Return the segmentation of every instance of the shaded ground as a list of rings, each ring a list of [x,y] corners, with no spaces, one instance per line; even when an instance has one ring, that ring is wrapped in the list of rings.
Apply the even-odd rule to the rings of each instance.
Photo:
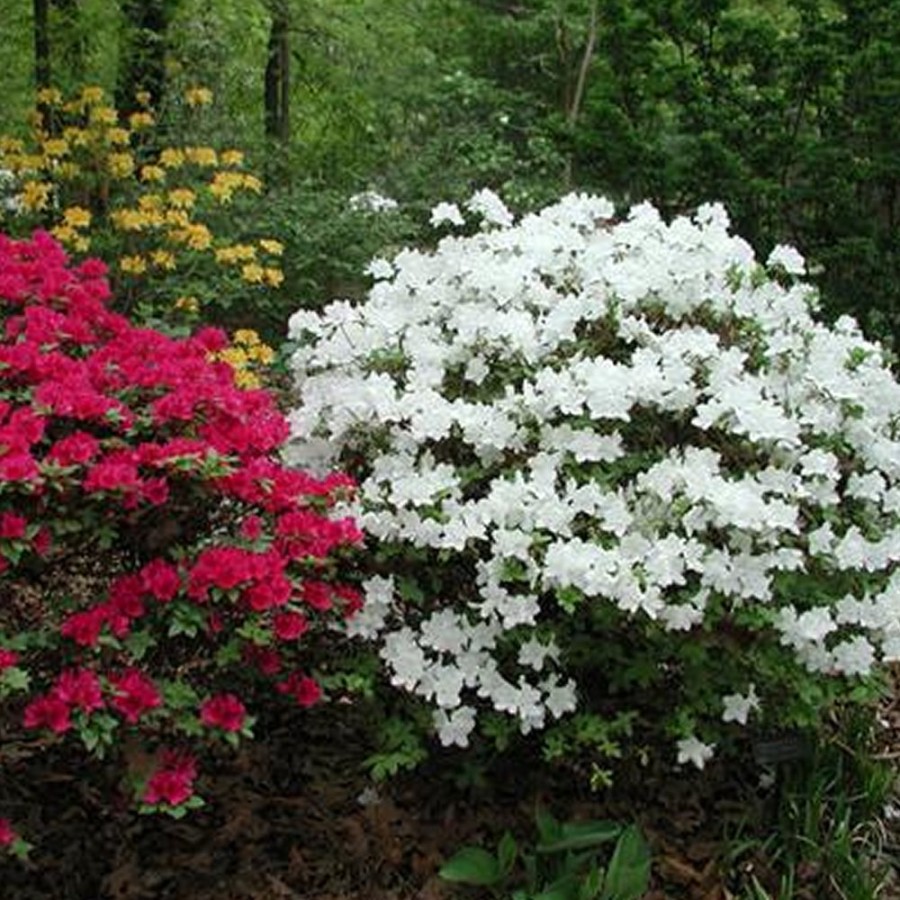
[[[21,745],[18,762],[6,755],[0,797],[4,807],[37,845],[29,865],[8,864],[0,881],[0,897],[12,900],[386,900],[443,900],[480,895],[441,883],[436,874],[442,862],[465,842],[491,846],[507,827],[522,841],[532,838],[535,806],[541,804],[565,819],[604,818],[640,822],[655,852],[652,899],[727,900],[753,877],[777,897],[778,877],[752,839],[744,853],[725,860],[723,837],[752,834],[752,822],[764,821],[776,800],[778,784],[761,790],[756,769],[737,771],[715,766],[699,774],[642,771],[602,797],[572,790],[571,779],[558,781],[527,759],[511,760],[488,777],[489,788],[461,790],[449,776],[460,771],[439,760],[374,792],[359,764],[371,749],[366,727],[350,709],[325,707],[286,715],[267,730],[268,740],[247,745],[237,757],[222,758],[218,772],[201,787],[209,805],[181,821],[135,816],[126,807],[110,812],[108,798],[115,790],[114,771],[92,770],[90,779],[78,774],[81,763],[74,750],[41,752],[33,745]],[[879,752],[900,762],[900,699],[882,708],[884,728]],[[829,897],[814,866],[796,884],[794,897]],[[885,852],[900,855],[900,819],[883,829]],[[887,885],[881,898],[900,898],[900,882]]]

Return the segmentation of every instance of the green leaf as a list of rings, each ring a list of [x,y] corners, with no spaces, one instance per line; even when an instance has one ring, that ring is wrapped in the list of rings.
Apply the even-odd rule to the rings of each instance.
[[[127,650],[136,661],[140,661],[145,656],[147,651],[157,643],[150,630],[143,630],[133,632],[125,639],[124,643]]]
[[[28,672],[16,666],[12,666],[4,671],[0,677],[0,685],[9,692],[16,692],[28,690],[31,680]]]
[[[551,843],[560,840],[562,836],[562,829],[560,823],[548,812],[538,807],[536,814],[536,823],[541,843]]]
[[[552,840],[543,840],[537,845],[536,850],[539,854],[547,854],[595,847],[614,840],[622,834],[622,829],[619,824],[609,821],[592,821],[581,823],[565,823],[560,827],[558,836]]]
[[[617,843],[607,871],[601,900],[638,900],[646,891],[649,883],[651,863],[651,856],[649,848],[637,826],[631,825],[623,832]]]
[[[504,877],[508,876],[514,866],[518,850],[516,841],[508,830],[505,832],[498,845],[497,857],[501,874]]]
[[[474,885],[488,886],[497,884],[503,878],[500,865],[497,860],[492,854],[480,847],[465,847],[453,856],[439,871],[439,876],[448,881]]]

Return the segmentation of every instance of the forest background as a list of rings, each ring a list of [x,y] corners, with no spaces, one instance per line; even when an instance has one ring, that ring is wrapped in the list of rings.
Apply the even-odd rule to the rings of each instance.
[[[623,208],[647,198],[669,215],[713,199],[725,202],[737,231],[764,256],[777,242],[793,243],[806,255],[830,316],[846,312],[857,317],[869,334],[894,343],[900,334],[900,153],[900,5],[890,0],[227,0],[1,0],[0,70],[4,89],[0,133],[23,132],[36,81],[71,91],[93,82],[114,93],[120,111],[127,111],[139,86],[149,90],[162,110],[160,140],[193,129],[247,151],[251,169],[265,175],[267,200],[231,223],[239,231],[276,234],[287,243],[285,282],[264,307],[245,312],[273,338],[283,336],[286,317],[299,305],[315,306],[336,295],[358,296],[365,288],[364,265],[373,254],[426,239],[428,211],[437,200],[462,200],[480,187],[491,187],[520,212],[574,189],[606,194]],[[381,217],[348,205],[348,197],[369,190],[394,198],[400,207]],[[209,87],[217,100],[198,125],[183,101],[183,88],[194,85]]]

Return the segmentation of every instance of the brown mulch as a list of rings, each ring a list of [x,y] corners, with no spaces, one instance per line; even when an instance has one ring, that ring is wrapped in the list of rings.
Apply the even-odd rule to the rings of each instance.
[[[85,764],[75,749],[45,749],[39,743],[11,745],[18,756],[4,755],[0,803],[37,845],[28,864],[7,863],[0,876],[0,897],[15,900],[381,900],[447,900],[480,895],[445,884],[436,875],[442,863],[466,842],[491,847],[507,828],[523,843],[534,837],[534,811],[539,804],[565,819],[609,818],[624,822],[638,820],[654,851],[654,878],[649,900],[728,900],[752,876],[777,896],[778,875],[757,850],[725,864],[722,839],[738,835],[741,824],[761,819],[773,801],[773,789],[760,790],[753,767],[741,772],[714,766],[695,774],[640,770],[627,775],[602,797],[574,788],[571,779],[558,779],[528,758],[508,759],[466,789],[459,786],[461,756],[438,755],[422,769],[373,790],[360,763],[372,749],[371,726],[350,708],[324,705],[311,711],[289,711],[257,732],[267,736],[211,764],[212,775],[201,786],[208,806],[181,820],[135,815],[124,798],[115,802],[117,767]],[[900,698],[900,693],[880,711],[883,729],[878,753],[900,760]],[[817,897],[814,870],[807,889],[800,880],[795,897]],[[900,821],[884,840],[900,852]],[[900,884],[894,882],[880,897],[900,898]]]

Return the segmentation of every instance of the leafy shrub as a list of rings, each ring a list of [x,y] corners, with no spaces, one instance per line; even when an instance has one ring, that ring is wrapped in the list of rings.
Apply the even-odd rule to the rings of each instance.
[[[284,245],[268,236],[243,233],[238,224],[248,219],[248,207],[262,191],[262,180],[243,169],[244,154],[238,150],[167,143],[146,95],[139,98],[144,107],[124,118],[106,102],[102,88],[86,86],[76,98],[66,101],[55,88],[40,92],[29,139],[0,138],[0,167],[16,178],[15,192],[5,187],[7,214],[4,227],[21,235],[38,226],[47,227],[74,254],[94,253],[111,262],[117,307],[149,323],[195,322],[201,310],[204,321],[248,325],[246,305],[264,303],[268,294],[280,287],[284,277],[279,263]],[[193,87],[185,92],[185,110],[196,119],[213,99],[210,90]]]
[[[532,847],[520,846],[508,831],[498,842],[496,855],[478,846],[463,847],[440,869],[440,876],[445,880],[489,889],[494,897],[509,897],[513,900],[591,900],[637,900],[646,894],[650,878],[651,860],[649,849],[639,829],[633,825],[625,828],[612,821],[585,821],[559,822],[550,813],[539,809],[536,815],[538,839]],[[613,844],[607,865],[603,865],[602,847]],[[517,882],[525,882],[523,887],[511,888]]]
[[[467,237],[446,236],[433,252],[405,251],[372,267],[378,280],[363,303],[334,302],[320,313],[300,311],[291,319],[297,399],[290,458],[300,465],[347,465],[360,481],[360,521],[377,544],[377,573],[366,582],[366,611],[350,625],[353,633],[375,639],[393,684],[430,703],[441,742],[466,746],[478,722],[493,738],[509,739],[504,719],[526,734],[578,710],[544,745],[548,756],[598,751],[614,758],[621,738],[639,727],[642,737],[674,739],[674,760],[703,767],[718,744],[740,739],[739,725],[814,726],[833,701],[861,697],[878,662],[900,658],[900,577],[892,572],[899,557],[900,390],[879,347],[866,341],[849,318],[829,328],[814,320],[815,294],[799,279],[804,262],[795,250],[780,245],[761,266],[747,243],[729,233],[725,210],[712,204],[667,225],[649,203],[634,207],[622,222],[606,200],[576,194],[517,222],[497,197],[482,190],[468,204],[483,228]],[[441,228],[465,224],[459,208],[441,203],[432,218]]]
[[[252,706],[280,693],[304,707],[317,701],[321,689],[303,664],[317,635],[334,634],[331,620],[352,614],[360,603],[357,593],[335,580],[337,560],[361,536],[351,519],[334,517],[330,508],[353,487],[348,477],[336,473],[320,478],[283,468],[276,457],[289,428],[268,392],[239,389],[232,366],[214,358],[226,348],[225,334],[209,327],[184,340],[135,326],[106,307],[109,292],[103,263],[93,259],[71,268],[61,247],[44,232],[28,243],[0,237],[0,293],[4,331],[0,351],[0,706],[7,742],[24,730],[46,733],[49,741],[75,734],[89,752],[99,756],[143,740],[156,764],[134,778],[134,793],[142,808],[179,814],[197,802],[195,749],[252,735]],[[15,836],[7,820],[0,841],[11,845]]]

